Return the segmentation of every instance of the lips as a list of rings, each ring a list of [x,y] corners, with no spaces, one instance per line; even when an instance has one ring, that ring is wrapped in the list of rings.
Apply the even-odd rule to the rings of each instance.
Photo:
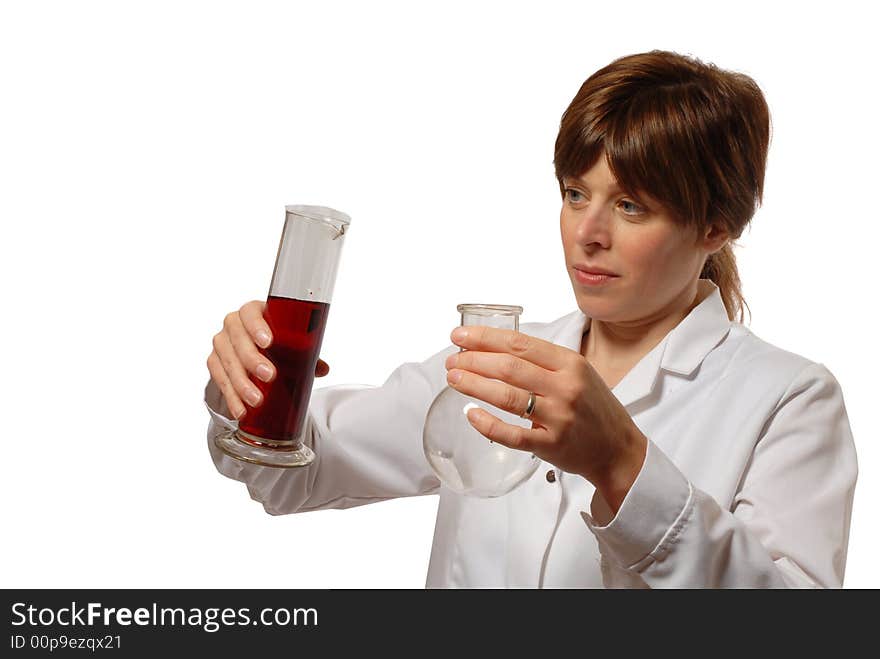
[[[574,265],[574,269],[590,275],[597,275],[620,276],[615,273],[607,269],[595,266],[579,265]]]
[[[607,269],[594,266],[574,266],[574,281],[583,286],[596,287],[600,287],[615,281],[619,276],[607,270]]]

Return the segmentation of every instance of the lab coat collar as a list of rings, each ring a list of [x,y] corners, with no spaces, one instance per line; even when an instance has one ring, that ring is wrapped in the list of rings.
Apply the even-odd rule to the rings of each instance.
[[[664,371],[687,377],[691,376],[707,356],[725,337],[729,331],[732,323],[728,317],[719,289],[711,280],[700,279],[698,292],[703,299],[666,337],[637,363],[623,379],[614,387],[613,392],[623,405],[631,405],[651,393],[660,373]],[[580,310],[570,315],[563,323],[557,343],[579,352],[583,334],[589,327],[591,319]]]
[[[703,361],[708,354],[725,338],[730,329],[732,323],[728,316],[718,287],[711,280],[700,280],[701,292],[708,291],[705,298],[668,335],[668,344],[664,353],[661,366],[665,370],[684,376],[690,376]]]

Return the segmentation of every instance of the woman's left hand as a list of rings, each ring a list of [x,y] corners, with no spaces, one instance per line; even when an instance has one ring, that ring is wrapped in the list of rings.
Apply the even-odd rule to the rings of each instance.
[[[535,393],[536,401],[531,417],[532,429],[506,423],[484,410],[473,409],[468,412],[468,420],[484,436],[507,447],[527,451],[567,472],[579,474],[594,484],[615,513],[641,468],[648,442],[624,408],[581,353],[516,331],[480,326],[458,327],[452,334],[452,341],[466,351],[449,356],[446,362],[448,383],[456,390],[519,416],[526,410],[530,392]]]

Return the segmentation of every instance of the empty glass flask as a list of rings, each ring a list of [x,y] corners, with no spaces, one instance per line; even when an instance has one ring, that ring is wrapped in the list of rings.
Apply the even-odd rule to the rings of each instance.
[[[501,496],[511,491],[530,477],[538,467],[539,461],[532,453],[509,448],[488,439],[473,427],[467,419],[467,412],[474,407],[480,407],[507,423],[531,429],[531,422],[481,400],[465,395],[448,386],[432,401],[423,429],[423,448],[430,466],[444,485],[452,490],[465,495],[487,498]],[[519,306],[482,304],[461,304],[456,307],[461,314],[461,326],[481,325],[514,330],[519,328],[519,316],[524,310]]]

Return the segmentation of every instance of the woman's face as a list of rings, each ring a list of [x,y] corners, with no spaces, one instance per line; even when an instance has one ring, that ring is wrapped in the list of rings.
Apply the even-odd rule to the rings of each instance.
[[[685,229],[674,223],[667,211],[649,196],[631,196],[618,187],[604,157],[600,157],[595,165],[579,178],[563,178],[565,193],[560,218],[561,233],[567,268],[580,309],[588,316],[604,322],[639,325],[688,309],[695,299],[698,279],[707,255],[723,246],[726,236],[713,235],[698,240],[697,232]],[[590,276],[582,271],[606,270],[615,276]]]

